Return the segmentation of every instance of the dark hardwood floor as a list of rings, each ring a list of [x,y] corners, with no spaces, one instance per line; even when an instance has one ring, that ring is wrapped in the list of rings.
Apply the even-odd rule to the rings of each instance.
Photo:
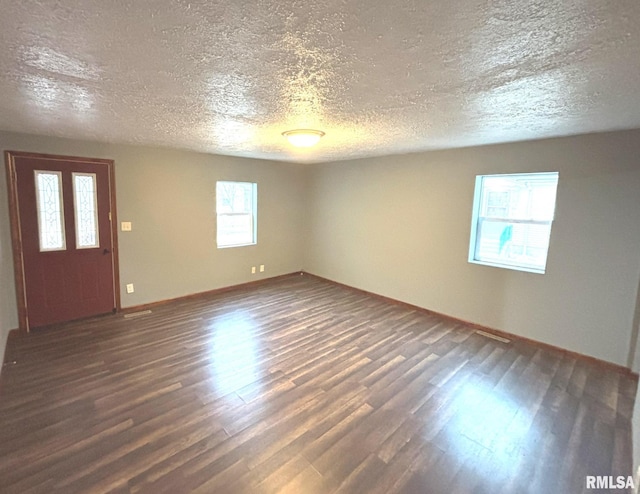
[[[309,276],[296,275],[251,288],[161,306],[140,317],[109,316],[28,335],[12,333],[7,346],[5,367],[0,378],[0,491],[4,493],[137,493],[356,493],[577,493],[585,491],[585,475],[631,475],[631,416],[636,389],[636,379],[593,362],[519,341],[505,344],[474,333],[473,329]]]

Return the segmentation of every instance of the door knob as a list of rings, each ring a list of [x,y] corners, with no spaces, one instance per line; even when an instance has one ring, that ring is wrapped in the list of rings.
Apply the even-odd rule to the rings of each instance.
[[[105,255],[110,253],[110,250],[105,248],[103,251],[104,256]]]

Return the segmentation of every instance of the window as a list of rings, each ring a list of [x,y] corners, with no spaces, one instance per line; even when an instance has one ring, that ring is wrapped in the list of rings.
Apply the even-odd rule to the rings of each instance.
[[[476,182],[469,254],[469,262],[538,273],[545,272],[552,222],[554,217],[558,172],[538,173],[477,176]]]
[[[216,185],[217,240],[217,248],[251,245],[256,244],[257,232],[256,224],[257,184],[245,182],[238,182],[218,181]]]
[[[97,207],[96,174],[92,173],[72,173],[76,234],[76,247],[79,249],[99,247]]]
[[[65,226],[62,205],[63,201],[61,172],[55,171],[34,171],[36,192],[37,212],[40,252],[51,251],[66,250]]]

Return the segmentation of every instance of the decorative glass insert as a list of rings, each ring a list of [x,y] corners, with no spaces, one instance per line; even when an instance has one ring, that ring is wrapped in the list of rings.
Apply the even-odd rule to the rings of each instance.
[[[256,244],[257,183],[218,181],[216,185],[217,240],[217,248],[228,247],[233,247]]]
[[[76,246],[78,249],[99,247],[99,236],[98,229],[96,175],[91,173],[72,173],[73,183],[74,200],[76,235]]]
[[[63,209],[62,210],[63,198],[61,172],[51,171],[44,171],[34,170],[35,181],[38,225],[40,252],[66,250],[66,242]]]

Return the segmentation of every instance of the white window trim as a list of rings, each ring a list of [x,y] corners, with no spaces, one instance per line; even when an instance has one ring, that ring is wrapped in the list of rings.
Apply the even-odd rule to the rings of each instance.
[[[546,270],[546,265],[542,268],[531,266],[525,264],[505,263],[476,259],[476,250],[478,239],[478,227],[482,221],[500,221],[512,223],[516,223],[536,225],[549,225],[552,227],[555,216],[555,207],[554,210],[554,218],[545,221],[535,220],[524,220],[505,218],[485,218],[480,216],[480,212],[482,205],[482,183],[484,178],[494,176],[524,175],[549,174],[558,172],[534,172],[528,173],[510,173],[487,175],[480,175],[476,176],[474,192],[474,200],[472,213],[470,241],[468,255],[468,262],[475,264],[537,274],[545,274]],[[547,257],[550,248],[550,244],[547,251]],[[557,202],[557,192],[555,201]]]
[[[257,245],[257,200],[258,196],[257,189],[257,183],[253,182],[226,180],[217,180],[216,185],[216,245],[218,249],[222,249],[242,247]],[[233,244],[220,244],[218,240],[218,227],[219,223],[218,218],[222,216],[236,216],[240,215],[243,216],[248,213],[219,213],[217,210],[217,188],[219,183],[248,184],[252,186],[252,209],[250,218],[252,233],[252,242]]]

